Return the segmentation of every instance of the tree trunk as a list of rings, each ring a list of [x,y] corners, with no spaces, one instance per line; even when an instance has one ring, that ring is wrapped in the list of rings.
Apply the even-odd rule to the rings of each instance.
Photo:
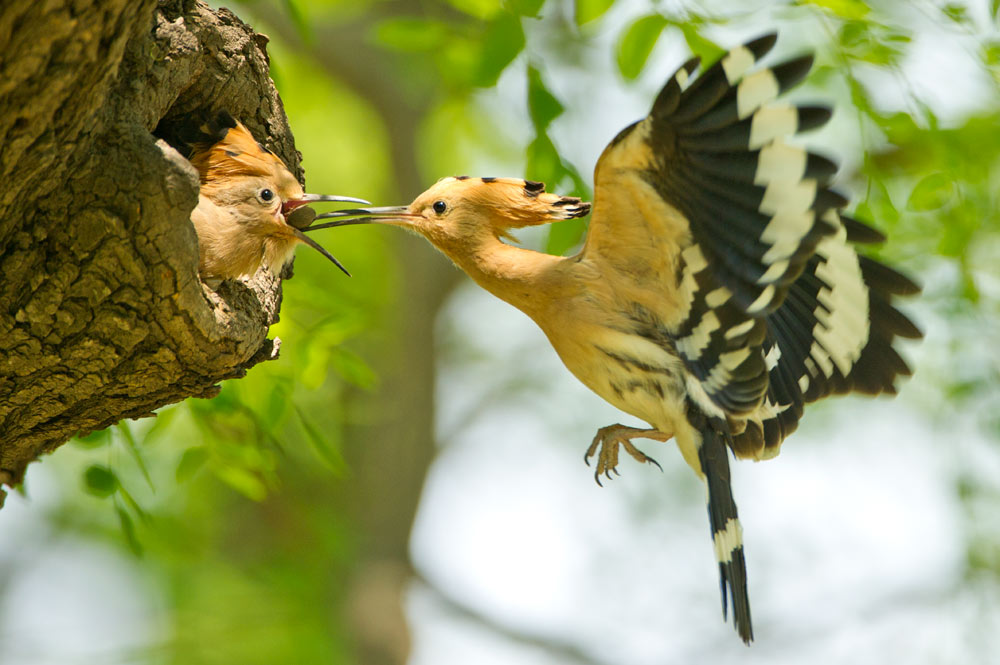
[[[267,339],[268,326],[276,320],[281,298],[280,278],[262,271],[248,284],[228,282],[216,293],[203,286],[197,275],[198,246],[189,218],[198,198],[198,175],[185,159],[153,133],[162,121],[175,123],[200,111],[227,109],[301,177],[301,168],[280,100],[268,75],[267,41],[226,9],[215,11],[195,0],[5,0],[0,6],[0,237],[0,392],[0,483],[19,484],[29,463],[77,434],[106,427],[123,418],[150,415],[155,408],[193,396],[214,397],[220,380],[242,376],[250,366],[277,355],[278,342]]]

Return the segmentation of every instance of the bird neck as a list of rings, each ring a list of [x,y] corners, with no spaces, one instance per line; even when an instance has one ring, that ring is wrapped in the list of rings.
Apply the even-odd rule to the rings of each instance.
[[[505,244],[493,235],[477,239],[476,243],[459,252],[447,252],[452,260],[478,284],[496,296],[532,316],[559,293],[563,285],[563,271],[558,269],[564,258]]]

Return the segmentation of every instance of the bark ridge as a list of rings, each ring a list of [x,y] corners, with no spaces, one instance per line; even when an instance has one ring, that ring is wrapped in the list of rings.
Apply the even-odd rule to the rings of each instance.
[[[77,434],[107,427],[121,419],[146,416],[158,407],[192,397],[214,397],[220,380],[242,376],[250,366],[277,355],[277,341],[267,339],[268,326],[276,321],[281,299],[280,278],[262,271],[249,284],[227,283],[216,293],[204,288],[197,275],[198,249],[189,214],[197,202],[198,178],[190,164],[164,140],[162,128],[205,110],[226,108],[287,163],[301,181],[302,171],[279,96],[268,74],[267,40],[225,9],[215,11],[193,0],[6,0],[0,7],[0,239],[0,471],[0,484],[21,482],[27,464]]]

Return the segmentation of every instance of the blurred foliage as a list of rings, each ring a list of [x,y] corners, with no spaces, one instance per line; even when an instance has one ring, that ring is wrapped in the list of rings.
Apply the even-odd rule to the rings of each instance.
[[[926,295],[917,310],[938,333],[914,353],[921,371],[933,375],[916,399],[945,423],[958,411],[982,414],[981,423],[1000,440],[1000,354],[996,345],[1000,319],[1000,40],[997,29],[998,3],[865,3],[858,0],[798,0],[749,11],[721,2],[617,2],[613,0],[426,0],[414,3],[385,0],[247,0],[236,5],[236,13],[271,37],[272,67],[307,168],[309,190],[355,195],[386,203],[402,202],[417,192],[398,190],[390,119],[397,106],[417,116],[416,154],[424,183],[480,163],[546,182],[548,190],[588,197],[591,163],[573,163],[560,143],[571,114],[603,116],[598,107],[615,104],[615,88],[637,87],[652,97],[663,77],[691,51],[709,62],[739,39],[779,29],[779,52],[814,49],[818,61],[803,93],[836,105],[839,114],[821,144],[849,159],[854,148],[864,157],[841,172],[842,187],[856,193],[853,214],[887,232],[892,242],[877,250],[925,280]],[[89,435],[45,465],[63,477],[63,502],[51,510],[52,523],[70,532],[113,541],[142,558],[164,594],[172,634],[150,654],[150,662],[209,663],[351,663],[346,629],[338,619],[337,565],[354,557],[358,535],[332,505],[312,498],[352,474],[344,454],[343,425],[379,417],[353,408],[350,393],[379,385],[369,363],[387,338],[407,332],[385,328],[387,312],[406,277],[394,263],[387,234],[347,228],[322,240],[357,275],[348,281],[311,253],[299,251],[293,280],[285,283],[281,322],[270,331],[283,340],[281,357],[224,386],[218,398],[163,408],[155,420],[127,423]],[[388,63],[393,99],[379,101],[333,72],[319,48],[344,31],[364,36],[355,58]],[[1000,574],[1000,530],[971,529],[970,566]],[[920,36],[930,26],[944,30],[955,45],[946,61],[914,60]],[[567,253],[580,243],[586,221],[575,220],[552,226],[544,244],[551,253]],[[972,505],[998,505],[974,470],[959,469],[961,494]],[[942,111],[933,89],[951,74],[971,80]],[[572,93],[561,77],[587,81],[583,94]],[[607,141],[621,128],[602,127]]]

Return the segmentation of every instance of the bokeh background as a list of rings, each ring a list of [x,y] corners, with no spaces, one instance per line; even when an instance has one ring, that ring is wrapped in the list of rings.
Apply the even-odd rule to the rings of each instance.
[[[218,398],[163,408],[153,420],[124,423],[74,442],[32,467],[23,490],[0,511],[0,665],[450,664],[857,663],[994,663],[1000,660],[1000,47],[997,0],[730,2],[719,0],[248,0],[229,7],[270,39],[271,68],[304,159],[308,190],[359,196],[387,204],[404,204],[442,175],[519,175],[546,182],[549,190],[590,197],[592,164],[619,129],[645,114],[659,87],[691,51],[713,60],[723,49],[775,29],[781,36],[769,62],[813,50],[818,64],[793,98],[834,104],[833,122],[804,140],[841,163],[837,187],[851,195],[853,212],[891,237],[878,254],[921,280],[926,293],[905,306],[926,332],[924,343],[903,348],[916,372],[895,400],[840,398],[813,406],[776,461],[735,464],[733,481],[744,527],[757,642],[748,650],[723,622],[701,486],[670,445],[647,443],[664,472],[624,459],[621,477],[599,488],[581,457],[597,426],[634,422],[576,384],[527,317],[480,291],[420,239],[386,227],[330,229],[319,239],[354,272],[349,280],[312,253],[300,249],[274,334],[283,339],[281,357],[224,386]],[[521,237],[524,245],[563,254],[577,247],[586,222],[571,221]]]

